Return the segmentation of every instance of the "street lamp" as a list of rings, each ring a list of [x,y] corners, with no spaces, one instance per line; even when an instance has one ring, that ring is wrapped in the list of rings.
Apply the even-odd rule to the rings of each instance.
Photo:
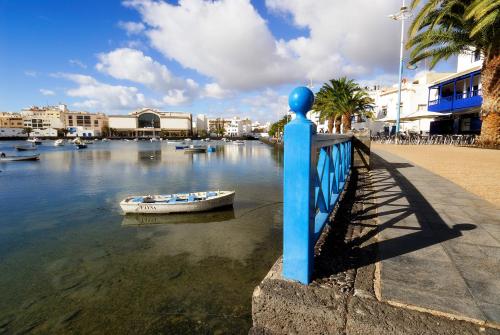
[[[400,124],[401,102],[402,79],[403,69],[403,60],[404,38],[404,21],[412,16],[411,12],[405,5],[405,1],[403,0],[402,6],[398,12],[394,14],[387,16],[392,19],[397,21],[401,21],[401,34],[400,51],[399,72],[398,95],[397,111],[396,124],[396,136],[398,139],[399,135]]]

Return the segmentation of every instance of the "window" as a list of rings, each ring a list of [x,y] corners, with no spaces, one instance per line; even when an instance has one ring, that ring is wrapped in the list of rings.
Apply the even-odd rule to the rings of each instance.
[[[472,85],[472,96],[475,96],[482,95],[481,92],[481,79],[480,74],[476,74],[473,76]]]
[[[138,118],[138,127],[141,128],[160,128],[160,120],[159,116],[153,113],[143,113],[145,114],[141,114]]]
[[[480,50],[476,50],[473,55],[472,58],[473,62],[475,62],[480,61],[481,57],[481,53]]]
[[[96,118],[94,121],[94,126],[97,126],[95,127],[99,126],[99,122]]]

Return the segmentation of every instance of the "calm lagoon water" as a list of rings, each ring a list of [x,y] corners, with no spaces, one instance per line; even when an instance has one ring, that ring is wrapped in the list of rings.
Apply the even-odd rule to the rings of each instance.
[[[42,159],[38,162],[0,163],[0,333],[69,334],[181,334],[186,333],[245,334],[251,325],[251,296],[253,289],[265,275],[281,252],[282,212],[282,182],[281,153],[265,145],[255,142],[240,146],[218,143],[219,152],[204,154],[186,154],[165,143],[111,141],[95,143],[85,150],[76,150],[71,146],[53,147],[52,141],[45,141],[39,150]],[[236,189],[234,208],[205,213],[168,216],[124,216],[117,203],[128,194],[157,194],[209,189]],[[12,146],[21,142],[0,142],[0,150],[14,154]]]

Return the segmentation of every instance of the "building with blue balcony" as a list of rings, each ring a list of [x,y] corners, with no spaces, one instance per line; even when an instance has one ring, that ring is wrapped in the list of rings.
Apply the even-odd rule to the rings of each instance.
[[[429,87],[428,100],[428,111],[433,112],[443,113],[443,117],[438,117],[430,124],[430,134],[480,134],[481,122],[480,114],[482,102],[481,81],[481,73],[482,59],[479,53],[470,53],[468,54],[461,54],[458,58],[457,73],[440,79],[439,81],[431,83]]]

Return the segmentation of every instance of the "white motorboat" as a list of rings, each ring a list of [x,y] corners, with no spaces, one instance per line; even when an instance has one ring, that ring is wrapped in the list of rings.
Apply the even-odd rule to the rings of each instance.
[[[184,193],[180,194],[162,195],[129,196],[120,202],[120,206],[125,213],[142,213],[159,214],[208,211],[215,208],[233,205],[235,191],[208,191],[206,192]]]
[[[54,142],[54,146],[64,146],[64,141],[63,139],[59,139]]]
[[[150,140],[150,142],[157,142],[158,140],[158,138],[156,137],[152,137]]]
[[[237,140],[233,142],[235,145],[244,145],[245,143],[245,142],[241,140]]]
[[[41,145],[42,143],[43,142],[39,139],[35,137],[36,138],[31,138],[27,139],[27,142],[33,143],[37,145]]]

